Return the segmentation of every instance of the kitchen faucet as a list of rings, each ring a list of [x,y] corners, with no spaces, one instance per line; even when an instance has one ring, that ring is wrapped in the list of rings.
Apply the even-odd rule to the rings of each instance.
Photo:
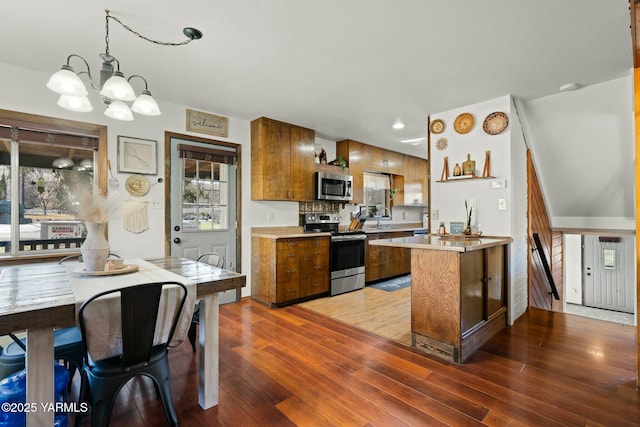
[[[382,217],[385,210],[388,212],[390,218],[391,216],[391,210],[387,207],[381,207],[378,211],[376,228],[380,229],[380,218]]]

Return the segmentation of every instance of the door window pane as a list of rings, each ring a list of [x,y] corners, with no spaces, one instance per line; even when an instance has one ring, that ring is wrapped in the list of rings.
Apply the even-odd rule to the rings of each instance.
[[[228,175],[229,165],[210,161],[184,158],[183,162],[182,207],[183,231],[227,230],[229,226],[228,221]]]

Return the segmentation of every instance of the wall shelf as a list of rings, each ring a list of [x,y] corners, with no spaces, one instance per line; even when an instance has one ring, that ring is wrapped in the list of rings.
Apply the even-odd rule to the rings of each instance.
[[[495,179],[495,177],[493,176],[482,177],[473,175],[473,176],[450,177],[448,179],[444,180],[438,180],[435,182],[440,183],[446,183],[455,181],[472,180],[478,180]]]

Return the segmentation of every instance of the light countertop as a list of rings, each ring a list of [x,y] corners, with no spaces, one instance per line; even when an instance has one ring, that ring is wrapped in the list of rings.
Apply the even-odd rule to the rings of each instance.
[[[454,239],[438,236],[440,235],[420,235],[416,236],[404,237],[389,239],[381,239],[368,242],[372,245],[398,247],[420,249],[426,249],[446,251],[466,252],[496,246],[508,244],[514,240],[510,237],[485,237],[470,239]]]
[[[332,234],[328,232],[304,232],[303,227],[299,226],[285,226],[281,227],[256,227],[252,228],[251,236],[255,237],[275,239],[294,238],[308,238],[328,236]],[[395,232],[410,232],[427,229],[420,227],[401,227],[365,228],[362,230],[367,234],[373,234]]]

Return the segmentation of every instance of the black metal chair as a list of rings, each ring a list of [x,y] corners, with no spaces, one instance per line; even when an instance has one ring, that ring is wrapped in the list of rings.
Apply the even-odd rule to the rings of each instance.
[[[196,329],[199,324],[200,307],[198,302],[195,307],[190,327],[188,331],[188,336],[190,343],[192,347],[192,352],[196,352]],[[199,256],[195,261],[206,263],[223,269],[225,262],[224,257],[220,254],[215,252],[211,252],[209,253],[205,253]]]
[[[91,406],[91,426],[108,426],[114,402],[119,391],[133,376],[144,375],[150,377],[161,400],[168,423],[173,426],[177,426],[178,422],[171,395],[169,367],[167,353],[182,311],[187,294],[187,288],[183,284],[176,282],[159,282],[133,286],[99,293],[83,303],[79,311],[79,322],[82,335],[83,357],[82,379],[80,390],[80,402],[87,401]],[[96,321],[97,315],[102,310],[108,310],[111,315],[120,316],[119,330],[110,331],[105,337],[106,328],[103,321]],[[156,324],[159,317],[166,321],[158,323],[162,330],[156,332]],[[80,417],[75,419],[78,426]],[[120,304],[119,309],[106,307],[116,307]]]

